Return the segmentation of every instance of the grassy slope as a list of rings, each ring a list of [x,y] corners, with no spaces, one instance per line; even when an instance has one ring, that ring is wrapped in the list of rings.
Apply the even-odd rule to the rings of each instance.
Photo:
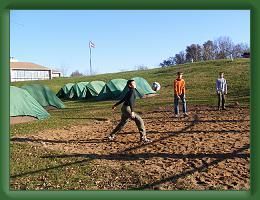
[[[70,82],[73,83],[82,81],[86,81],[101,80],[106,82],[112,79],[117,78],[122,78],[129,79],[135,76],[139,76],[143,77],[150,83],[154,81],[161,83],[162,89],[160,92],[164,99],[165,98],[171,97],[172,92],[171,89],[172,82],[176,77],[176,72],[180,70],[184,72],[184,77],[186,81],[187,87],[187,94],[191,99],[193,101],[200,100],[204,100],[210,103],[214,97],[215,89],[215,80],[218,75],[218,71],[224,71],[229,84],[229,95],[231,99],[239,97],[241,99],[250,97],[249,96],[250,59],[239,59],[234,61],[226,60],[219,60],[215,61],[201,62],[189,64],[180,65],[173,67],[150,69],[151,70],[134,71],[115,73],[108,74],[104,74],[93,76],[70,78],[60,78],[51,80],[39,81],[32,81],[12,83],[12,85],[19,87],[26,84],[35,83],[43,84],[49,86],[54,92],[58,92],[59,89],[65,84]]]
[[[161,83],[162,88],[159,92],[160,96],[138,100],[137,105],[137,111],[156,109],[160,106],[167,105],[172,105],[172,82],[176,76],[176,72],[180,70],[184,72],[184,76],[187,86],[187,92],[188,104],[216,104],[215,87],[215,80],[219,71],[224,71],[229,85],[229,89],[228,104],[237,101],[245,104],[249,104],[250,96],[250,61],[247,59],[240,59],[233,62],[225,60],[188,64],[175,67],[161,68],[142,71],[136,71],[111,74],[99,75],[91,77],[67,78],[63,78],[45,81],[12,83],[12,85],[19,86],[30,83],[39,83],[49,86],[53,91],[57,92],[65,83],[96,80],[100,80],[107,81],[114,78],[124,78],[128,79],[135,76],[140,76],[145,78],[150,83],[154,81]],[[34,147],[27,144],[17,144],[15,143],[10,146],[11,150],[10,169],[11,176],[15,176],[11,180],[11,189],[81,189],[88,188],[96,184],[87,175],[87,171],[96,169],[94,165],[86,159],[78,158],[50,158],[48,159],[40,157],[53,152],[39,147]],[[67,109],[49,111],[51,115],[49,119],[41,121],[36,121],[31,123],[15,125],[11,126],[11,135],[29,133],[33,134],[46,129],[55,129],[61,127],[66,127],[71,125],[88,123],[95,118],[107,118],[111,116],[111,107],[114,101],[96,102],[72,101],[65,101]],[[130,171],[124,176],[136,176]],[[118,116],[121,109],[117,109]],[[113,170],[106,166],[108,171]],[[16,177],[19,173],[21,175]]]

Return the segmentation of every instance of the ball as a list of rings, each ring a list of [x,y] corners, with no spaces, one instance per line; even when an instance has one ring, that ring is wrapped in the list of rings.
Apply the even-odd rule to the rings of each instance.
[[[159,83],[157,82],[153,82],[152,85],[152,89],[155,91],[159,91],[161,87]]]

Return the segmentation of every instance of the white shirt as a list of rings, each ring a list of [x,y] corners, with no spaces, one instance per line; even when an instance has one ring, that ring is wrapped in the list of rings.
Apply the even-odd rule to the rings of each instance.
[[[216,91],[219,92],[223,93],[227,93],[227,83],[226,79],[222,78],[218,78],[216,81]]]

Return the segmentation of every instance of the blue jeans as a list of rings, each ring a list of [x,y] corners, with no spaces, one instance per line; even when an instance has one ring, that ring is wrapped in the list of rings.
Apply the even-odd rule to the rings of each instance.
[[[174,112],[175,114],[179,114],[179,99],[176,94],[175,96],[174,94]],[[183,108],[183,113],[186,113],[187,112],[187,108],[186,103],[185,94],[181,94],[183,95],[179,95],[182,102]]]

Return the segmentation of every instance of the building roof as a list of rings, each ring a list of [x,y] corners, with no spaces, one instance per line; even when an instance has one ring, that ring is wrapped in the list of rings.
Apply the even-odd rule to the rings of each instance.
[[[52,73],[61,73],[61,71],[53,69],[52,68]]]
[[[52,70],[48,68],[40,65],[28,62],[10,62],[10,68],[12,69],[16,69],[23,70],[21,69],[30,70]]]

